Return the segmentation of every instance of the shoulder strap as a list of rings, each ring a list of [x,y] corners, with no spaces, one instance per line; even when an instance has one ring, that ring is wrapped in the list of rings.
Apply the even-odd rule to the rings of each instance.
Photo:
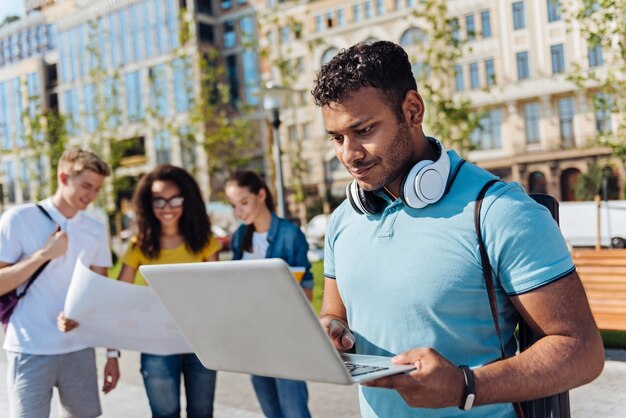
[[[480,225],[480,213],[482,205],[482,202],[487,191],[492,185],[499,181],[498,179],[492,179],[485,184],[480,191],[476,199],[474,214],[474,221],[479,247],[481,258],[481,263],[489,300],[493,320],[501,350],[501,357],[505,359],[505,353],[502,341],[498,318],[497,302],[496,297],[495,288],[493,280],[491,268],[488,256],[482,237]]]
[[[48,260],[37,269],[29,279],[22,293],[17,294],[17,300],[21,299],[25,295],[29,288],[48,264],[51,260]],[[37,204],[38,209],[51,221],[54,222],[54,221],[48,212],[39,204]]]

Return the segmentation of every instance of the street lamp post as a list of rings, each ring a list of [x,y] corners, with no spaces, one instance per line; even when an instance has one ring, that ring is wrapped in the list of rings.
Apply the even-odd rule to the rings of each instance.
[[[277,212],[280,217],[285,217],[287,212],[286,207],[282,166],[282,152],[280,142],[280,134],[279,129],[281,124],[280,115],[280,109],[284,103],[284,99],[290,94],[290,90],[283,87],[277,86],[269,81],[264,88],[261,88],[260,94],[263,99],[263,107],[268,113],[269,121],[273,129],[274,144],[272,153],[274,162],[275,172],[277,208]]]

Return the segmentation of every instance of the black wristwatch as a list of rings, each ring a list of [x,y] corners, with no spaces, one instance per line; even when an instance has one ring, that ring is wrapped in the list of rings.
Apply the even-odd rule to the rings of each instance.
[[[465,365],[458,366],[463,373],[465,381],[465,388],[464,392],[459,409],[466,411],[471,409],[474,403],[475,398],[475,394],[474,375],[472,371],[469,367]]]

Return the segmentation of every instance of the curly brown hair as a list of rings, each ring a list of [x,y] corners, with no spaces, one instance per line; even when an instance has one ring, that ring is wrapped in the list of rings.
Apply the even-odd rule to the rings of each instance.
[[[211,236],[211,224],[200,189],[195,179],[185,169],[166,164],[157,166],[154,170],[142,177],[133,196],[133,201],[136,212],[136,221],[138,230],[137,243],[140,247],[141,252],[148,258],[154,259],[159,256],[161,249],[160,241],[161,233],[161,224],[154,214],[152,206],[152,186],[155,181],[170,181],[177,185],[184,200],[183,205],[183,214],[179,221],[179,229],[188,250],[197,254],[209,243]]]
[[[362,42],[340,52],[320,69],[314,87],[311,92],[317,106],[322,107],[327,106],[331,103],[340,103],[346,100],[363,87],[373,87],[381,90],[388,103],[398,118],[398,120],[402,120],[402,106],[406,93],[411,90],[417,90],[417,86],[408,56],[402,47],[389,41],[379,41],[375,42]]]

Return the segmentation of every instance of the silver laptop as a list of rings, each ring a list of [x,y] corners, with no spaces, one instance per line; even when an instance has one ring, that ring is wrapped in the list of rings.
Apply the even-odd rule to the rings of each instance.
[[[205,367],[212,369],[274,377],[341,384],[358,383],[415,369],[412,365],[392,365],[388,357],[356,355],[339,355],[328,338],[310,304],[285,262],[279,259],[140,266],[140,271],[152,287]]]

